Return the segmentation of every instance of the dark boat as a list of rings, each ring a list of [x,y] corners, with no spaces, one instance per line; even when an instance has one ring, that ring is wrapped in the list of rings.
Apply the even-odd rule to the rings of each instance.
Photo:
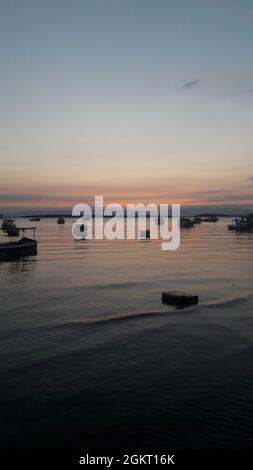
[[[248,216],[244,216],[240,218],[235,218],[237,219],[232,220],[232,224],[229,224],[228,227],[229,230],[240,231],[253,231],[253,214],[249,214]]]
[[[65,220],[64,217],[60,216],[59,218],[58,216],[57,223],[60,224],[65,224]]]
[[[215,223],[219,221],[219,218],[216,216],[210,216],[201,220],[204,222],[211,222]]]
[[[7,231],[9,229],[16,227],[15,222],[15,220],[14,219],[6,218],[8,219],[4,219],[1,226],[2,230]]]
[[[182,217],[180,219],[180,228],[190,228],[194,227],[194,223],[190,218]]]
[[[11,227],[10,226],[7,230],[6,228],[7,235],[10,237],[15,237],[19,236],[20,230],[20,229],[15,226]]]
[[[32,217],[31,216],[30,221],[40,221],[40,217]]]
[[[32,256],[37,255],[37,246],[38,242],[34,239],[29,238],[25,236],[25,230],[33,230],[35,238],[35,231],[37,227],[30,228],[19,228],[19,230],[22,230],[24,235],[20,240],[16,241],[12,241],[8,243],[0,243],[0,261],[6,260],[17,259],[28,256]]]

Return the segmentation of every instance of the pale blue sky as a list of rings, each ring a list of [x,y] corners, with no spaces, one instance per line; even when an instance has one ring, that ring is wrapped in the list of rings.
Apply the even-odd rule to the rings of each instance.
[[[101,193],[110,199],[125,200],[131,197],[195,203],[253,202],[251,177],[253,173],[252,157],[253,151],[252,129],[253,123],[253,2],[245,0],[201,0],[99,0],[0,0],[0,166],[0,205],[14,205],[13,194],[20,204],[45,204],[45,196],[50,205],[70,202],[80,196]]]

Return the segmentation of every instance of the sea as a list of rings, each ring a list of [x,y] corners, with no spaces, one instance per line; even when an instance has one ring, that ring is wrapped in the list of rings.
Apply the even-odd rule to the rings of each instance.
[[[218,223],[203,223],[194,228],[181,230],[181,245],[177,251],[161,251],[161,240],[90,240],[78,242],[71,237],[72,219],[66,218],[66,225],[57,225],[56,219],[46,218],[37,223],[38,256],[0,263],[0,449],[70,450],[75,449],[90,450],[173,449],[251,449],[253,442],[253,233],[235,233],[227,229],[230,218],[222,218]],[[199,305],[181,310],[161,302],[162,291],[183,291],[199,296]],[[28,219],[16,219],[16,225],[31,225]],[[0,239],[6,242],[6,236],[0,230]]]

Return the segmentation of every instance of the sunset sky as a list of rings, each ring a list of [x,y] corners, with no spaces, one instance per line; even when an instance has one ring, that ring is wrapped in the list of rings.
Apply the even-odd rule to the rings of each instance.
[[[178,202],[189,205],[253,204],[253,26],[253,2],[249,0],[74,0],[0,0],[0,212],[7,208],[36,207],[71,207],[75,203],[92,200],[95,194],[103,194],[106,201],[131,202]]]

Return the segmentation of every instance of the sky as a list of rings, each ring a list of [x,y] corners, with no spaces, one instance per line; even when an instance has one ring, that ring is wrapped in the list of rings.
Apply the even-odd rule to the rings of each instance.
[[[49,208],[70,207],[74,204],[93,200],[95,194],[103,194],[106,202],[180,203],[184,205],[253,205],[253,141],[252,137],[253,117],[253,2],[249,0],[71,0],[0,0],[0,213],[9,208]]]

